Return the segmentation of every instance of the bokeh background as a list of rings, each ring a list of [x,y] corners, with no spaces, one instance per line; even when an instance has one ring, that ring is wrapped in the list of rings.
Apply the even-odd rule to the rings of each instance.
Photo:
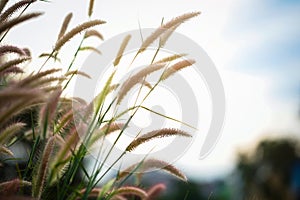
[[[125,31],[136,29],[140,26],[144,28],[154,28],[159,26],[162,18],[169,19],[187,12],[202,11],[201,16],[181,26],[178,31],[195,41],[204,49],[215,64],[223,80],[226,96],[226,119],[221,137],[213,151],[205,158],[200,160],[198,155],[200,150],[198,144],[193,145],[185,155],[174,164],[187,174],[190,179],[190,183],[181,183],[167,177],[162,178],[150,176],[144,184],[150,184],[155,180],[160,180],[169,186],[163,199],[286,199],[300,199],[300,153],[299,149],[300,129],[299,107],[300,103],[300,0],[263,0],[190,0],[184,1],[174,0],[154,1],[132,0],[125,1],[115,0],[108,1],[96,0],[93,18],[104,19],[108,23],[100,27],[100,31],[106,39]],[[7,39],[17,45],[24,46],[30,46],[34,56],[50,50],[54,43],[62,21],[68,12],[74,12],[74,17],[70,26],[74,26],[87,19],[88,1],[80,0],[53,0],[49,2],[39,2],[31,6],[29,10],[37,10],[46,12],[41,18],[28,22],[31,26],[22,25],[14,30]],[[66,51],[64,57],[69,58],[73,53]],[[200,135],[197,140],[204,140]]]

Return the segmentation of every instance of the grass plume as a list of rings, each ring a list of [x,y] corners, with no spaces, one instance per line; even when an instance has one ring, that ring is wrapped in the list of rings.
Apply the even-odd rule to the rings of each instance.
[[[117,66],[119,63],[122,57],[126,47],[127,46],[130,39],[131,39],[131,35],[127,35],[123,40],[121,45],[119,49],[115,59],[113,63],[114,66]]]
[[[187,55],[188,54],[173,54],[175,55],[168,56],[161,59],[155,62],[156,63],[167,63],[183,57]]]
[[[74,71],[70,71],[66,73],[65,74],[66,78],[68,76],[76,75],[80,75],[90,79],[92,78],[86,73],[78,70],[72,70]]]
[[[21,56],[25,56],[27,55],[25,51],[22,49],[18,47],[10,45],[2,45],[4,46],[0,46],[0,56],[4,55],[2,54],[11,53],[15,53]]]
[[[185,60],[178,62],[165,70],[161,78],[163,80],[167,79],[169,77],[180,70],[189,66],[193,65],[195,62],[195,60]]]
[[[115,193],[121,195],[132,195],[137,196],[144,200],[145,199],[148,197],[147,193],[143,190],[137,187],[129,186],[123,186],[125,187],[121,187],[116,190]]]
[[[160,183],[158,184],[157,184],[151,187],[147,192],[148,197],[147,198],[146,200],[152,200],[157,198],[162,192],[163,191],[167,188],[166,187],[164,184]]]
[[[190,137],[192,136],[182,130],[171,128],[164,128],[162,129],[161,129],[149,132],[143,135],[142,135],[135,139],[127,146],[126,151],[130,152],[140,145],[146,142],[156,138],[160,138],[172,136],[179,136]]]
[[[74,14],[70,13],[65,17],[63,22],[59,33],[58,36],[57,40],[59,40],[65,33],[71,20],[73,16],[73,15]]]
[[[94,47],[90,46],[84,46],[82,47],[78,50],[83,51],[91,51],[95,52],[100,55],[102,54],[101,51]]]
[[[2,12],[9,0],[1,0],[0,3],[0,14]]]
[[[141,70],[129,78],[122,84],[118,94],[117,104],[120,104],[122,100],[128,92],[132,87],[143,80],[143,78],[152,73],[163,68],[166,65],[164,64],[153,64],[151,65],[146,67]]]
[[[105,21],[99,20],[92,20],[81,24],[78,26],[74,28],[59,39],[56,43],[53,51],[57,51],[66,43],[72,38],[76,35],[84,30],[85,30],[94,26],[106,23]]]
[[[10,125],[3,130],[1,130],[0,139],[0,145],[9,142],[10,137],[11,138],[23,128],[24,128],[25,124],[23,123],[15,123],[11,125]]]
[[[23,180],[18,179],[14,179],[12,180],[1,183],[0,184],[0,196],[2,197],[8,197],[6,198],[4,199],[8,199],[9,197],[6,196],[9,196],[14,195],[18,193],[22,187],[31,186],[31,182]]]
[[[94,0],[90,0],[89,2],[88,15],[90,18],[93,12],[94,4]]]
[[[131,166],[124,170],[119,173],[117,179],[118,181],[125,178],[134,173],[142,174],[150,170],[157,169],[161,169],[180,179],[184,181],[187,181],[187,179],[185,175],[178,169],[166,162],[161,160],[153,159],[147,159]]]
[[[104,40],[104,38],[102,34],[96,30],[92,29],[91,30],[87,30],[85,34],[84,38],[88,38],[93,36],[99,38],[100,40]]]
[[[11,19],[11,20],[6,21],[2,23],[0,23],[0,34],[1,34],[9,29],[10,29],[18,24],[22,23],[23,22],[37,17],[43,14],[44,13],[35,12],[37,13],[32,13],[23,15],[19,17]]]
[[[14,4],[10,7],[4,12],[0,15],[0,21],[5,21],[12,15],[16,12],[23,7],[27,6],[27,5],[32,3],[35,1],[31,0],[22,0],[24,1],[20,1]]]
[[[49,162],[51,157],[55,142],[56,138],[56,136],[51,136],[48,140],[45,146],[43,154],[41,160],[41,164],[40,162],[39,166],[33,186],[32,190],[33,196],[39,199],[41,199],[42,192],[44,188],[45,180],[46,182],[46,177],[48,173]]]
[[[12,67],[16,67],[15,66],[31,59],[27,57],[22,57],[24,58],[18,58],[7,62],[0,66],[0,73]]]
[[[174,26],[178,26],[188,20],[200,14],[200,12],[193,12],[191,13],[187,13],[173,19],[165,24],[162,25],[157,29],[149,36],[144,40],[135,57],[139,54],[146,50],[147,47],[149,46],[164,33],[168,30],[172,28]]]
[[[167,128],[151,131],[145,134],[137,136],[127,147],[111,166],[104,168],[102,163],[96,163],[93,167],[91,174],[85,165],[85,160],[90,154],[89,150],[95,144],[100,144],[110,133],[119,132],[111,148],[107,150],[105,146],[96,147],[100,155],[104,158],[103,164],[113,156],[113,149],[123,133],[127,128],[133,116],[140,108],[171,120],[184,124],[178,120],[159,113],[141,105],[134,105],[124,109],[119,105],[124,98],[135,85],[141,84],[140,88],[149,87],[148,93],[143,100],[143,102],[162,80],[166,79],[175,72],[193,64],[194,60],[186,60],[175,63],[177,59],[183,58],[186,54],[178,54],[166,57],[154,63],[161,47],[165,44],[177,27],[186,21],[198,15],[200,13],[189,13],[178,17],[162,25],[148,37],[144,40],[136,55],[146,50],[155,40],[159,39],[159,46],[150,64],[134,73],[124,83],[114,82],[121,69],[117,67],[113,68],[101,91],[91,102],[75,97],[63,97],[65,89],[74,76],[79,75],[92,78],[87,74],[74,67],[80,54],[84,51],[93,51],[100,53],[98,49],[85,43],[87,38],[92,37],[103,40],[103,35],[93,28],[98,25],[106,23],[104,21],[91,19],[95,1],[89,0],[88,17],[90,21],[82,23],[69,30],[72,13],[67,14],[62,23],[55,43],[51,53],[44,53],[39,57],[48,57],[37,72],[26,73],[26,69],[35,63],[26,62],[32,59],[29,49],[10,45],[0,45],[0,80],[1,84],[0,93],[0,154],[17,161],[9,147],[19,141],[29,143],[29,157],[26,161],[26,168],[18,170],[19,179],[4,183],[0,183],[0,197],[3,188],[11,188],[4,190],[14,195],[18,192],[22,195],[28,192],[28,188],[23,188],[18,184],[24,180],[25,185],[31,188],[31,195],[38,199],[86,199],[90,198],[120,200],[135,198],[146,200],[153,200],[166,187],[162,184],[158,184],[148,189],[144,189],[139,186],[124,186],[125,179],[135,172],[140,176],[152,169],[161,169],[185,181],[186,177],[175,167],[166,162],[154,159],[144,160],[119,173],[114,179],[105,183],[101,188],[97,188],[97,184],[103,181],[108,172],[116,165],[125,154],[135,150],[139,146],[153,139],[174,136],[180,136],[191,137],[188,133],[177,129]],[[41,13],[24,14],[26,10],[34,0],[20,0],[11,6],[3,12],[8,0],[1,0],[0,5],[0,30],[1,40],[5,38],[10,29],[25,21],[38,17]],[[56,64],[63,65],[58,56],[62,47],[74,37],[84,32],[72,58],[66,68],[52,69],[41,71],[44,66],[48,67],[48,61],[53,58]],[[114,67],[119,65],[132,36],[127,34],[119,47],[114,47],[117,54],[113,63]],[[162,74],[160,79],[155,83],[148,83],[145,77],[159,70]],[[86,178],[76,177],[81,171]],[[22,72],[24,67],[25,73],[19,76],[11,76]],[[0,162],[0,166],[5,165],[6,159]],[[127,118],[126,116],[130,111],[135,111]],[[115,94],[111,92],[118,89]],[[168,66],[174,61],[174,65]],[[14,56],[8,60],[9,56]]]

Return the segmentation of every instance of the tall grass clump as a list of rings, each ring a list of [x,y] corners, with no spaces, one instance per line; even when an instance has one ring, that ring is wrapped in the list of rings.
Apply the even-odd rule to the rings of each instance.
[[[92,50],[102,54],[94,46],[85,46],[85,42],[92,36],[102,41],[104,36],[96,29],[107,22],[97,19],[91,19],[95,2],[90,0],[87,14],[90,20],[82,23],[75,27],[69,28],[73,13],[68,13],[63,21],[55,43],[50,53],[42,53],[37,59],[43,60],[43,64],[39,66],[32,66],[34,70],[29,72],[24,70],[24,66],[31,66],[32,57],[29,49],[11,44],[4,44],[5,39],[15,26],[38,17],[43,14],[39,12],[27,12],[34,0],[23,0],[10,5],[9,0],[1,0],[0,5],[0,123],[0,168],[9,160],[14,160],[18,176],[13,179],[0,183],[0,197],[4,196],[8,198],[17,195],[35,199],[133,199],[131,198],[148,200],[155,199],[166,187],[160,183],[148,189],[133,185],[124,185],[124,180],[133,175],[137,169],[139,177],[149,169],[161,169],[184,181],[188,180],[181,171],[168,163],[152,158],[146,158],[125,170],[121,170],[109,181],[98,185],[119,160],[126,154],[136,150],[138,146],[142,145],[153,139],[176,136],[191,137],[188,133],[171,127],[156,130],[146,133],[142,133],[130,142],[120,157],[116,158],[114,163],[108,168],[97,162],[93,168],[92,173],[88,172],[84,164],[84,160],[89,154],[89,150],[100,144],[97,148],[101,149],[101,142],[113,132],[118,132],[118,136],[108,152],[99,151],[105,162],[111,155],[112,149],[124,133],[133,117],[139,109],[152,110],[141,105],[158,84],[180,70],[193,64],[194,60],[182,60],[185,54],[177,54],[156,61],[156,54],[147,66],[134,74],[124,82],[115,82],[115,75],[118,71],[121,64],[121,59],[130,40],[131,34],[125,37],[120,47],[112,47],[118,49],[112,72],[106,81],[102,89],[91,103],[76,97],[66,97],[66,91],[71,80],[76,76],[83,76],[90,78],[89,74],[81,71],[73,65],[81,51]],[[158,52],[179,25],[200,14],[196,12],[182,15],[164,24],[144,40],[133,60],[145,51],[155,40],[159,40]],[[135,105],[125,110],[119,110],[122,100],[138,83],[142,87],[147,86],[150,90],[141,103]],[[83,36],[69,64],[65,68],[55,67],[60,60],[59,56],[65,45],[82,32]],[[18,159],[10,147],[21,142],[25,143],[30,145],[24,168],[18,167]],[[155,72],[161,73],[160,79],[153,85],[147,82],[147,76]],[[54,62],[51,69],[47,65],[52,58]],[[83,173],[85,178],[78,179],[78,172]],[[128,118],[124,120],[125,114],[129,114]],[[111,117],[108,113],[112,113]]]

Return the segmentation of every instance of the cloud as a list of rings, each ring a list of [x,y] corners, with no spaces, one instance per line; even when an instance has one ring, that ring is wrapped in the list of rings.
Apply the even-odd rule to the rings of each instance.
[[[298,20],[300,17],[300,2],[291,0],[287,1],[280,1],[276,0],[262,1],[255,0],[241,3],[236,7],[231,18],[231,22],[227,32],[228,38],[230,38],[238,45],[238,50],[230,64],[236,70],[248,73],[263,75],[273,79],[273,90],[277,93],[286,96],[295,97],[299,97],[300,72],[299,68],[300,58],[300,28]]]

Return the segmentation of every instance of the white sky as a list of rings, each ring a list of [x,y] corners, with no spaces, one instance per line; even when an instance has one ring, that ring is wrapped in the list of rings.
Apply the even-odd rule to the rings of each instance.
[[[238,8],[241,1],[235,0],[212,0],[208,1],[192,0],[181,1],[177,0],[154,0],[150,1],[132,0],[125,1],[115,0],[108,1],[96,0],[93,18],[99,18],[105,20],[107,24],[99,26],[98,30],[102,33],[106,39],[123,32],[138,28],[138,19],[143,28],[155,28],[160,24],[162,16],[167,20],[184,13],[194,11],[201,11],[202,13],[199,17],[184,24],[177,30],[196,41],[204,49],[214,62],[224,82],[227,104],[226,121],[222,135],[216,147],[210,155],[203,160],[198,160],[200,147],[205,137],[200,135],[196,142],[177,164],[187,173],[201,177],[209,177],[217,175],[233,167],[237,149],[245,149],[245,145],[253,145],[258,139],[282,132],[297,132],[299,128],[295,113],[295,107],[296,101],[292,100],[288,103],[274,98],[271,93],[272,86],[276,80],[262,76],[256,76],[236,71],[230,66],[244,47],[255,48],[255,44],[267,39],[268,33],[253,30],[245,34],[246,37],[229,37],[225,33],[232,25],[236,17],[233,11]],[[31,10],[46,11],[44,16],[27,23],[28,26],[20,26],[13,31],[7,42],[11,42],[23,46],[30,46],[35,56],[43,52],[49,52],[55,41],[63,19],[68,12],[73,12],[74,16],[70,27],[86,20],[88,2],[81,0],[55,0],[49,4],[40,2],[32,6]],[[66,58],[74,53],[64,49]],[[277,27],[273,27],[272,32],[276,32]],[[74,47],[78,39],[74,39]]]

